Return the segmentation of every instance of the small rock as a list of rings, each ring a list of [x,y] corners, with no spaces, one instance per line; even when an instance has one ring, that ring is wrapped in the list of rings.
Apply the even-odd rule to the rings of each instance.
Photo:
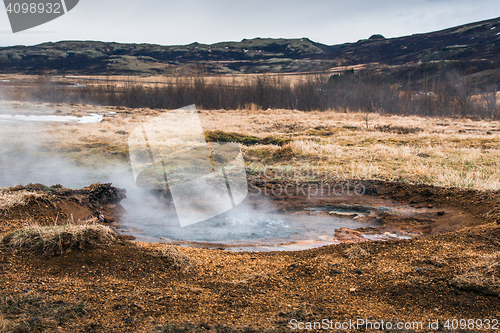
[[[428,268],[424,267],[416,267],[414,268],[415,272],[421,272],[429,270]]]
[[[434,195],[433,191],[430,190],[430,189],[426,189],[422,191],[421,194],[422,196],[429,197],[433,195]]]
[[[333,270],[332,273],[335,274],[342,274],[342,271],[338,270]]]
[[[291,266],[290,264],[290,267],[295,268],[298,266],[296,264],[292,264]]]
[[[115,219],[112,217],[108,217],[104,216],[104,218],[103,222],[106,223],[110,223],[115,222]]]
[[[443,216],[445,213],[445,211],[438,211],[437,214],[439,216]]]
[[[359,268],[357,268],[355,272],[357,274],[362,274],[362,270]]]
[[[201,325],[200,323],[200,327],[206,330],[210,330],[211,328],[211,326],[210,325],[206,323],[202,323]]]
[[[349,291],[351,292],[355,292],[356,290],[356,288],[350,288]]]
[[[430,203],[427,207],[427,208],[432,209],[433,207],[432,203],[431,205]]]
[[[30,323],[40,322],[40,319],[37,317],[35,317],[29,320]]]

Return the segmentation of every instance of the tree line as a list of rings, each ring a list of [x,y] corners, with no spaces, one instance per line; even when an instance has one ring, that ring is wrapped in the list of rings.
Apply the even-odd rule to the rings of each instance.
[[[272,76],[260,75],[236,82],[221,78],[217,79],[198,76],[190,77],[179,77],[166,83],[146,85],[139,82],[129,81],[124,84],[114,82],[70,85],[52,82],[49,77],[40,77],[35,84],[25,87],[6,87],[0,92],[3,99],[59,103],[80,103],[133,108],[174,109],[194,104],[203,109],[243,109],[251,107],[262,109],[284,109],[353,112],[429,116],[474,117],[500,119],[500,111],[497,98],[497,83],[476,86],[470,77],[454,72],[445,72],[428,79],[423,79],[416,85],[410,81],[395,82],[386,76],[365,72],[346,71],[340,74],[303,76],[294,81],[287,79],[283,76]]]

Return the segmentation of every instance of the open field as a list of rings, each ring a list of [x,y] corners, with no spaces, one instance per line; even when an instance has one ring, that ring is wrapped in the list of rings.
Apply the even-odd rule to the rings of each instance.
[[[389,116],[374,114],[326,112],[303,112],[287,110],[200,110],[199,114],[205,130],[212,134],[214,142],[220,136],[225,140],[231,140],[231,135],[224,137],[224,133],[237,133],[241,135],[236,141],[244,142],[244,138],[248,136],[258,138],[251,144],[239,143],[246,161],[248,172],[258,172],[270,167],[277,174],[283,170],[289,177],[293,177],[293,171],[302,170],[343,179],[352,178],[388,180],[486,190],[498,190],[500,185],[500,121],[474,121],[467,119],[453,119]],[[131,109],[116,107],[96,107],[88,105],[59,105],[3,102],[3,112],[22,112],[36,114],[54,113],[58,115],[80,115],[98,113],[105,115],[103,122],[92,124],[45,124],[39,141],[44,150],[60,151],[80,163],[111,163],[128,161],[127,135],[141,123],[165,111],[145,109]],[[19,127],[10,127],[8,131],[19,131]],[[272,137],[277,140],[264,140],[264,145],[261,140]]]

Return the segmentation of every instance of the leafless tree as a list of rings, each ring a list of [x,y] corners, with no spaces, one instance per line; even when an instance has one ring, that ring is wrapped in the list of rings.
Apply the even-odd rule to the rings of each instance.
[[[467,117],[469,115],[471,108],[473,94],[472,89],[472,85],[470,81],[465,75],[460,75],[456,73],[453,73],[448,75],[450,82],[451,86],[453,89],[453,97],[455,101],[459,114],[463,117]]]
[[[497,95],[496,86],[490,86],[481,93],[481,97],[485,104],[488,113],[492,119],[496,119],[499,118],[499,110],[497,104]]]

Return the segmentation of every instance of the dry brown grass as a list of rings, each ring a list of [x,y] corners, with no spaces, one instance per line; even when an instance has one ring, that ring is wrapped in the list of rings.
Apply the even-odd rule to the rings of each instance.
[[[48,226],[41,226],[37,224],[28,225],[22,229],[9,233],[0,239],[0,247],[7,250],[33,253],[51,256],[61,254],[68,250],[75,249],[82,249],[87,246],[102,245],[107,245],[116,240],[116,234],[112,229],[107,226],[97,224],[93,221],[87,221],[87,222]]]
[[[109,83],[117,84],[117,86],[123,86],[130,83],[135,83],[147,86],[152,86],[175,82],[180,79],[188,80],[189,79],[202,79],[209,84],[241,85],[247,81],[260,77],[278,77],[286,82],[293,84],[307,79],[311,75],[296,73],[287,73],[281,74],[268,73],[264,74],[227,74],[219,76],[217,75],[197,75],[194,77],[185,77],[181,75],[162,75],[140,76],[126,77],[120,75],[100,76],[67,76],[58,79],[62,81],[66,81],[70,84],[79,83],[84,84],[89,82],[94,85],[99,84],[105,85]],[[36,79],[38,76],[18,75],[8,75],[8,79],[19,80],[25,80],[30,81]],[[338,72],[340,73],[345,71],[346,67],[340,67],[337,69],[332,69],[332,73]],[[359,69],[366,66],[360,65],[347,67],[348,69],[353,68]],[[94,81],[96,79],[101,81]],[[129,83],[125,81],[130,81]]]
[[[371,130],[364,128],[362,115],[355,113],[321,112],[303,112],[287,110],[258,111],[244,110],[240,111],[204,111],[201,115],[207,130],[233,131],[259,137],[270,136],[290,136],[293,142],[280,148],[272,145],[243,147],[248,169],[258,171],[269,167],[277,170],[306,168],[321,173],[335,174],[337,178],[365,178],[401,181],[487,190],[500,190],[500,175],[497,171],[500,166],[500,139],[499,135],[500,123],[496,121],[477,121],[458,119],[450,119],[373,115]],[[271,158],[280,149],[291,149],[293,153],[288,159]]]
[[[11,329],[12,325],[11,321],[5,318],[0,314],[0,333],[6,333],[11,332]]]
[[[0,190],[0,210],[10,209],[16,206],[20,206],[24,205],[31,199],[38,198],[44,196],[44,194],[33,192],[28,191],[24,190],[18,191]]]
[[[86,315],[91,308],[87,304],[73,300],[69,301],[60,296],[52,297],[45,293],[39,293],[35,291],[32,291],[19,295],[7,293],[0,294],[0,312],[5,317],[0,316],[0,333],[9,332],[54,332],[59,331],[68,321],[78,322],[80,318]]]
[[[459,289],[466,291],[470,291],[492,295],[498,295],[499,289],[498,283],[492,278],[487,277],[483,273],[475,271],[470,271],[454,276],[451,281],[451,284]]]
[[[186,269],[191,266],[192,266],[192,262],[187,255],[182,252],[175,246],[170,245],[166,245],[162,247],[154,250],[153,255],[161,258],[165,260],[168,264],[177,269]]]
[[[351,260],[356,259],[365,258],[370,256],[370,254],[358,244],[355,244],[346,249],[344,253],[347,258]]]
[[[492,271],[500,266],[500,252],[496,252],[494,253],[481,256],[479,261],[478,262],[478,267],[485,268],[487,272],[491,272]]]
[[[482,254],[471,252],[463,253],[462,259],[464,266],[459,269],[457,274],[451,279],[450,283],[457,288],[462,290],[491,295],[500,295],[500,281],[496,275],[497,269],[500,265],[500,252]]]
[[[331,111],[319,112],[305,112],[290,110],[257,110],[250,105],[244,110],[203,110],[199,113],[205,131],[232,133],[255,137],[261,140],[271,137],[292,139],[290,143],[280,146],[269,143],[250,146],[241,144],[247,168],[250,172],[257,172],[266,168],[279,171],[290,169],[294,170],[307,169],[319,174],[334,174],[336,178],[352,178],[375,179],[488,190],[500,190],[500,121],[473,121],[469,119],[436,118],[372,115],[370,128],[366,130],[362,115],[355,113],[343,113]],[[144,122],[157,115],[159,111],[147,109],[105,108],[86,105],[72,106],[61,106],[53,105],[54,109],[61,108],[70,114],[85,114],[96,112],[117,111],[115,116],[97,124],[51,124],[42,135],[48,139],[42,148],[50,150],[62,149],[68,157],[83,165],[101,165],[118,161],[128,163],[127,134]],[[28,103],[24,103],[22,109],[28,109]],[[21,134],[17,128],[13,137]],[[50,105],[44,105],[44,109],[50,109]]]
[[[446,258],[441,256],[435,255],[432,256],[424,259],[423,262],[429,264],[434,265],[432,266],[440,267],[444,266],[447,262]]]

